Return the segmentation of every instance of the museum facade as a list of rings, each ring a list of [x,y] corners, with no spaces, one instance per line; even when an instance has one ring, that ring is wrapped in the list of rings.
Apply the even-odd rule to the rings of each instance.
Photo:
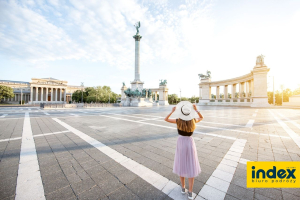
[[[72,95],[75,91],[85,89],[81,86],[77,86],[69,85],[67,81],[50,78],[32,78],[30,82],[15,81],[5,80],[0,80],[0,85],[7,86],[13,88],[14,94],[15,96],[12,98],[5,98],[3,102],[10,103],[14,103],[18,104],[22,99],[26,103],[30,104],[41,103],[63,103],[67,102],[72,101]]]

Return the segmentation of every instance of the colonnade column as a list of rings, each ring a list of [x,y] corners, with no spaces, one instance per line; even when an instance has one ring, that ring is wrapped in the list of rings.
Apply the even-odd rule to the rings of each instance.
[[[46,96],[45,99],[46,97],[45,101],[48,102],[48,88],[46,86]]]
[[[55,101],[59,101],[57,99],[57,88],[55,88]]]
[[[67,91],[65,87],[64,92],[64,101],[67,102],[66,99],[66,93]]]
[[[62,99],[62,88],[60,88],[60,94],[59,101],[63,100]]]
[[[253,98],[254,94],[254,80],[252,78],[251,83],[251,95]]]
[[[31,87],[30,98],[31,104],[33,101],[33,87]]]
[[[246,96],[248,99],[249,95],[249,81],[247,81],[246,83],[245,81],[246,87]]]
[[[216,86],[216,99],[219,99],[220,97],[220,87],[218,86]]]
[[[43,89],[45,88],[41,87],[41,101],[44,101],[43,94]]]
[[[155,101],[157,101],[157,90],[155,93]]]
[[[53,100],[53,88],[50,88],[51,96],[51,103]]]
[[[35,101],[38,101],[38,87],[34,87],[36,88],[36,93],[35,91],[36,95],[35,98],[36,96]]]
[[[224,88],[224,99],[227,99],[228,97],[228,85],[225,85]]]

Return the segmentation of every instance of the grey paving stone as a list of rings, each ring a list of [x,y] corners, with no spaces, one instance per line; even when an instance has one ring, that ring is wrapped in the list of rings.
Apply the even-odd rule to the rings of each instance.
[[[46,199],[48,200],[52,200],[63,199],[76,198],[76,197],[73,191],[70,186],[66,186],[66,187],[59,189],[51,193],[45,195]]]
[[[109,195],[109,199],[120,200],[129,199],[136,200],[141,199],[137,196],[127,188],[124,186],[122,187],[110,194]]]
[[[83,180],[79,182],[71,184],[71,186],[73,190],[77,196],[83,192],[87,190],[89,190],[97,184],[90,178],[87,179]]]
[[[242,198],[236,198],[228,194],[227,193],[224,199],[225,200],[238,200]]]
[[[58,177],[60,178],[57,178],[52,181],[48,180],[50,179],[44,178],[42,179],[44,188],[44,191],[46,195],[55,191],[61,188],[65,187],[69,185],[69,183],[67,179],[62,177]]]
[[[106,194],[107,195],[121,187],[124,186],[117,178],[109,173],[110,172],[105,171],[99,174],[100,175],[94,176],[92,177],[95,182]]]
[[[283,197],[284,200],[299,200],[300,197],[292,194],[290,193],[288,193],[283,191],[282,193]]]
[[[254,192],[253,192],[242,187],[238,186],[234,184],[230,184],[229,188],[228,189],[227,194],[228,194],[234,197],[241,199],[253,199],[254,195]]]
[[[78,199],[87,200],[103,199],[107,198],[107,197],[102,189],[97,186],[95,186],[89,190],[87,190],[78,195]]]
[[[280,200],[284,198],[283,197],[282,194],[281,189],[271,188],[255,188],[255,193],[257,193],[270,198],[272,199],[276,199]]]
[[[254,193],[254,195],[255,199],[260,200],[272,200],[272,199],[262,195],[258,193]]]

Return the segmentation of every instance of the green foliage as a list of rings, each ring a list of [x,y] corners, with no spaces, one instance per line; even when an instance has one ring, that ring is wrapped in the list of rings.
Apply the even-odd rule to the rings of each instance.
[[[228,93],[228,98],[232,98],[232,97],[231,93]]]
[[[292,91],[288,88],[284,90],[283,91],[283,102],[289,102],[289,97],[294,96],[292,95],[297,95],[299,90],[300,93],[300,88],[293,91]],[[282,105],[282,92],[278,90],[276,91],[275,92],[275,105]],[[268,102],[269,104],[273,104],[273,92],[268,91]]]
[[[111,91],[111,88],[108,86],[98,86],[96,87],[87,87],[83,92],[83,102],[89,103],[93,102],[102,103],[106,103],[110,102],[111,103],[115,103],[119,97],[121,97],[122,96]],[[72,96],[72,101],[79,102],[81,102],[82,91],[80,90],[75,91]]]
[[[211,99],[216,99],[216,95],[212,94],[211,95]]]
[[[22,99],[22,105],[26,104],[25,103],[24,99],[23,101]],[[21,104],[21,101],[19,101],[19,104]]]
[[[199,101],[199,97],[193,96],[190,98],[189,97],[189,101],[192,103],[195,103],[195,100],[197,104]]]
[[[179,102],[179,98],[178,98],[177,94],[170,94],[172,95],[168,95],[168,103],[171,104],[177,104]]]
[[[239,93],[237,91],[235,94],[235,98],[239,98]]]
[[[10,87],[5,86],[1,85],[0,86],[0,100],[4,98],[13,98],[14,96],[13,89]]]

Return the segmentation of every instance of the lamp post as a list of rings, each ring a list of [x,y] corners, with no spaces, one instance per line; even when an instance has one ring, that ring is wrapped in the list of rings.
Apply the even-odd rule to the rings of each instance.
[[[81,82],[82,92],[81,104],[82,102],[83,104],[83,92],[84,82]]]
[[[180,103],[181,101],[181,87],[180,89]]]

